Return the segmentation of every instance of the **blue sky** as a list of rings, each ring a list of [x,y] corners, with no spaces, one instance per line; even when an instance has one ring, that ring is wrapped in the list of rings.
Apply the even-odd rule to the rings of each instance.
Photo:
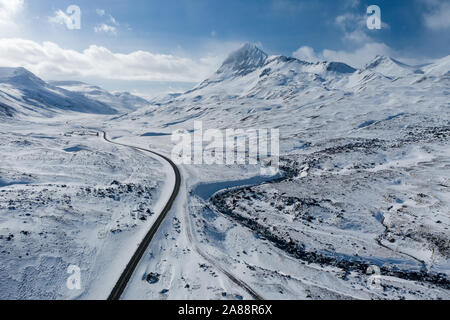
[[[359,67],[379,53],[389,55],[409,63],[418,63],[450,55],[450,0],[341,0],[324,0],[320,1],[304,0],[133,0],[126,1],[110,0],[53,0],[0,0],[0,64],[22,65],[46,79],[77,79],[94,82],[113,90],[121,89],[145,93],[184,90],[213,72],[228,53],[246,42],[258,43],[268,54],[283,54],[313,61],[322,60],[339,60]],[[381,30],[369,30],[366,26],[366,8],[374,3],[381,8],[383,25]],[[74,4],[81,8],[81,30],[68,29],[63,19],[67,7]]]

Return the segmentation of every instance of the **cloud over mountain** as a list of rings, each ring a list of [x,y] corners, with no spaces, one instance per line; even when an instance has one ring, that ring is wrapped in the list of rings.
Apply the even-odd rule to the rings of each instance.
[[[0,65],[26,68],[46,79],[75,76],[76,77],[94,77],[119,80],[134,80],[195,82],[203,79],[216,69],[219,62],[217,57],[205,57],[196,59],[168,54],[153,53],[141,50],[125,53],[114,52],[102,46],[92,45],[82,51],[66,49],[53,42],[47,42],[39,43],[34,41],[14,38],[16,39],[0,39]]]

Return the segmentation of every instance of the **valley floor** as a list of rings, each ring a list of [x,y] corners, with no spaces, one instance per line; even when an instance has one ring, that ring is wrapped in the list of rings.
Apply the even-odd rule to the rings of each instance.
[[[450,299],[449,210],[450,206],[448,173],[450,168],[448,120],[444,117],[421,123],[418,115],[406,114],[352,131],[344,128],[345,134],[324,137],[313,131],[302,134],[295,128],[283,132],[281,171],[284,177],[260,177],[259,166],[180,166],[183,178],[182,188],[175,204],[140,263],[123,296],[126,299]],[[169,167],[160,160],[130,148],[108,144],[98,133],[104,129],[110,138],[121,143],[149,148],[170,155],[171,150],[170,133],[159,119],[113,122],[107,117],[89,118],[54,118],[46,123],[19,122],[1,126],[2,138],[0,149],[2,155],[0,197],[0,299],[105,299],[170,193],[173,181]],[[70,264],[81,268],[81,290],[69,290],[66,285]],[[292,148],[292,141],[301,141],[302,148]],[[371,271],[380,270],[379,278],[371,278]],[[403,126],[404,121],[415,125]]]

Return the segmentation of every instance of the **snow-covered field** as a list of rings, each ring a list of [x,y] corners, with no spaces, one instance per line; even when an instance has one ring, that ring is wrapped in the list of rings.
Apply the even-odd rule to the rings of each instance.
[[[105,130],[114,141],[130,145],[142,146],[169,155],[172,150],[171,133],[176,130],[193,131],[195,121],[202,121],[204,129],[243,129],[276,128],[280,130],[281,170],[282,177],[260,177],[260,166],[238,165],[181,165],[182,187],[174,207],[165,220],[131,280],[123,299],[250,299],[256,296],[266,299],[450,299],[450,191],[450,149],[449,56],[424,67],[408,66],[387,57],[378,57],[361,70],[336,62],[310,63],[283,56],[268,56],[253,45],[246,45],[228,58],[218,72],[185,94],[170,95],[148,104],[138,98],[125,94],[110,94],[100,88],[79,83],[54,82],[50,85],[32,81],[46,90],[67,98],[90,100],[89,109],[48,108],[37,118],[26,115],[27,89],[15,89],[9,71],[0,89],[0,113],[5,120],[1,125],[0,206],[1,298],[104,298],[155,216],[145,213],[164,202],[172,181],[167,165],[136,150],[109,144],[95,133]],[[88,285],[79,292],[71,292],[65,287],[66,269],[69,264],[80,265]],[[97,112],[97,103],[108,104],[118,115],[81,114],[73,111]],[[369,269],[380,268],[381,282],[371,286]]]
[[[0,204],[0,280],[1,286],[0,299],[62,299],[85,298],[105,299],[136,247],[155,218],[154,208],[157,204],[165,178],[162,164],[148,155],[131,149],[108,144],[96,131],[73,128],[63,122],[50,124],[16,123],[9,125],[3,123],[0,150],[2,157],[0,172],[1,177]],[[66,271],[71,264],[81,268],[81,290],[69,290],[65,283],[70,275]]]

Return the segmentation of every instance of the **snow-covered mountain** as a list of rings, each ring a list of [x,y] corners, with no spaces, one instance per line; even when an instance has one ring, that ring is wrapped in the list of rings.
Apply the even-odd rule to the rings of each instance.
[[[377,56],[373,61],[366,65],[365,70],[371,70],[379,73],[385,76],[393,78],[403,77],[415,74],[423,74],[424,72],[419,68],[413,67],[398,61],[390,57],[384,56]]]
[[[355,72],[355,69],[343,63],[333,62],[327,62],[311,63],[284,56],[269,56],[256,46],[251,44],[246,44],[240,49],[230,55],[216,73],[179,98],[184,99],[192,98],[198,100],[202,98],[222,96],[223,97],[251,97],[265,99],[271,99],[295,95],[307,87],[321,87],[325,81],[336,81],[348,74]]]
[[[358,70],[344,63],[336,62],[322,62],[312,63],[285,56],[269,56],[255,45],[247,44],[228,57],[216,73],[191,90],[171,101],[189,101],[198,102],[204,99],[229,99],[249,97],[268,100],[280,98],[294,98],[312,90],[319,91],[323,89],[327,91],[334,90],[344,91],[350,89],[361,90],[361,84],[371,82],[378,79],[386,84],[404,78],[415,80],[421,79],[425,75],[443,76],[449,72],[449,56],[433,63],[418,67],[408,65],[390,57],[378,56],[363,68]]]
[[[247,44],[228,57],[220,68],[211,76],[192,89],[183,94],[164,98],[159,101],[151,101],[159,107],[144,108],[130,115],[131,119],[160,114],[162,124],[165,117],[175,117],[171,122],[182,123],[194,119],[211,119],[224,124],[233,123],[233,119],[242,120],[242,124],[257,124],[255,120],[264,117],[259,111],[272,112],[279,109],[296,109],[304,106],[336,104],[346,103],[348,105],[364,103],[371,107],[375,101],[383,100],[393,95],[391,102],[395,101],[401,105],[405,102],[399,94],[405,90],[409,93],[412,87],[419,89],[413,95],[423,91],[424,96],[428,96],[429,92],[440,89],[448,71],[448,57],[421,67],[410,66],[389,57],[379,56],[359,70],[340,62],[320,62],[312,63],[285,56],[269,56],[256,46],[251,44]],[[283,117],[288,113],[276,112],[274,117]],[[216,113],[219,109],[222,114],[219,118]],[[436,99],[443,98],[438,93]],[[435,82],[440,83],[436,88]]]
[[[123,92],[111,93],[100,87],[77,81],[49,81],[50,84],[63,89],[83,95],[88,98],[94,100],[99,101],[121,112],[130,112],[149,105],[148,101],[142,98],[127,92]]]
[[[63,89],[50,84],[39,78],[24,68],[6,68],[0,68],[0,114],[4,116],[11,116],[15,114],[27,116],[37,116],[41,115],[50,116],[60,112],[74,112],[104,114],[116,114],[117,110],[103,102],[90,99],[81,94]]]

